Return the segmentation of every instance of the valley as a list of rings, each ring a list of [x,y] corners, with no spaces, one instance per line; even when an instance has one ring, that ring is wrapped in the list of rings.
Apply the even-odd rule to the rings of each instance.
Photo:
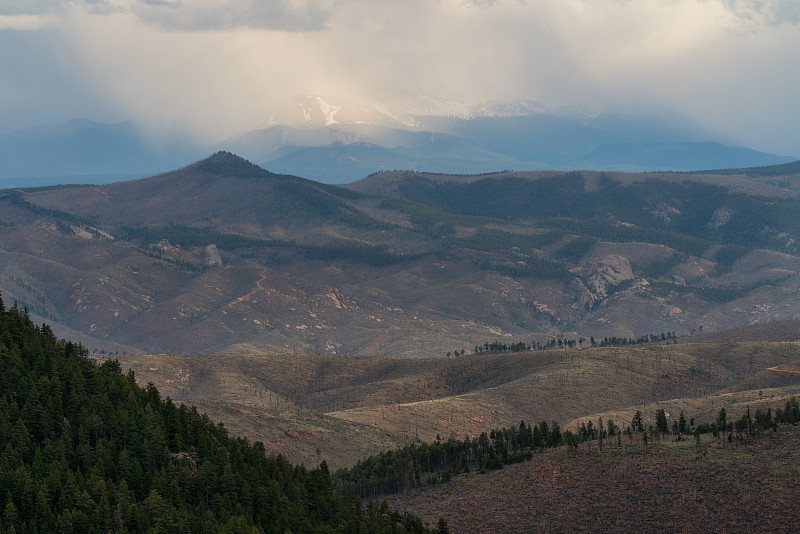
[[[224,423],[234,433],[264,442],[268,450],[285,455],[292,461],[314,464],[324,459],[333,467],[349,466],[358,459],[419,440],[458,439],[518,424],[521,419],[529,422],[554,421],[574,431],[581,421],[603,417],[627,426],[637,409],[650,418],[659,406],[670,413],[685,412],[700,420],[712,420],[722,406],[731,413],[784,402],[792,395],[800,395],[800,375],[781,370],[800,361],[800,344],[790,341],[657,344],[642,346],[549,350],[441,358],[404,358],[275,354],[145,355],[118,355],[122,368],[133,370],[141,386],[151,382],[167,397],[193,405]],[[800,330],[800,323],[791,320],[785,327],[796,335]]]
[[[645,433],[625,433],[615,437],[534,451],[531,459],[497,469],[424,475],[403,490],[369,494],[374,498],[387,498],[390,506],[419,517],[431,527],[442,517],[452,532],[532,532],[601,530],[619,532],[660,530],[667,523],[682,531],[696,531],[698,522],[711,532],[730,529],[759,530],[783,525],[791,532],[796,522],[798,479],[798,426],[787,425],[749,436],[738,428],[721,435],[691,432],[719,419],[722,410],[730,422],[769,411],[775,415],[800,395],[800,320],[788,320],[681,338],[654,344],[527,351],[439,358],[402,358],[292,354],[122,355],[119,363],[134,370],[139,384],[154,383],[163,394],[206,412],[235,434],[262,441],[267,451],[312,466],[324,460],[333,469],[348,468],[381,454],[381,459],[402,448],[495,436],[496,429],[543,423],[578,435],[587,423],[602,427],[604,421],[626,432],[641,413]],[[659,410],[673,426],[686,414],[687,433],[678,442],[675,435],[655,432]]]
[[[330,534],[703,533],[800,532],[800,109],[796,93],[800,55],[800,1],[794,0],[340,2],[336,1],[148,0],[0,1],[0,534]]]
[[[372,497],[387,497],[390,507],[418,516],[431,526],[443,517],[452,532],[532,532],[601,530],[613,532],[656,531],[668,524],[680,531],[741,529],[795,528],[797,504],[793,497],[800,488],[797,426],[788,425],[754,436],[697,434],[681,438],[654,433],[658,410],[663,410],[671,425],[684,414],[692,427],[717,420],[722,409],[731,422],[752,413],[777,412],[800,395],[800,320],[788,320],[693,336],[648,345],[545,350],[426,359],[308,355],[199,355],[191,356],[123,355],[121,365],[132,368],[141,384],[152,381],[163,394],[196,407],[223,422],[232,433],[263,441],[267,451],[311,466],[323,460],[335,470],[410,445],[476,438],[500,428],[514,428],[522,421],[559,423],[562,432],[578,433],[585,424],[613,422],[624,431],[640,412],[651,439],[636,432],[587,443],[534,452],[531,460],[494,470],[442,475],[441,482],[430,482]]]
[[[49,339],[51,333],[86,345],[85,357],[147,401],[149,409],[198,418],[216,440],[232,439],[237,447],[255,447],[259,458],[308,466],[311,478],[331,476],[331,499],[347,499],[346,474],[418,447],[447,447],[466,439],[476,447],[526,423],[556,430],[568,441],[533,447],[505,468],[499,458],[463,460],[444,471],[411,475],[407,465],[401,481],[374,475],[354,484],[363,497],[388,498],[398,511],[368,503],[367,515],[389,528],[402,522],[433,528],[441,517],[456,532],[582,530],[587,517],[604,516],[604,530],[652,530],[667,520],[692,530],[680,513],[686,509],[717,526],[750,529],[760,525],[735,507],[763,510],[765,525],[792,524],[796,505],[782,496],[796,491],[796,420],[751,434],[709,426],[726,413],[730,422],[779,412],[800,395],[800,207],[795,166],[696,174],[509,172],[464,176],[392,171],[341,187],[271,173],[229,153],[219,153],[180,170],[140,180],[99,186],[64,186],[0,191],[0,292],[13,307],[5,320],[48,324],[35,332],[67,356],[79,345]],[[640,416],[643,430],[618,434],[599,450],[593,439],[574,440],[593,421],[626,430]],[[191,460],[209,466],[213,452],[196,458],[174,437],[169,449],[176,473],[193,474]],[[57,431],[81,445],[76,466],[95,453],[86,432],[71,434],[66,426]],[[689,426],[680,442],[655,426],[677,424],[679,415]],[[153,465],[167,457],[144,441],[145,455]],[[71,423],[99,435],[106,430],[79,417]],[[118,505],[119,517],[136,518],[138,504]],[[600,499],[596,485],[623,488]],[[38,424],[29,411],[21,415],[33,429]],[[768,498],[768,487],[780,492],[778,500]],[[158,478],[174,476],[164,464]],[[262,520],[241,509],[246,521]]]

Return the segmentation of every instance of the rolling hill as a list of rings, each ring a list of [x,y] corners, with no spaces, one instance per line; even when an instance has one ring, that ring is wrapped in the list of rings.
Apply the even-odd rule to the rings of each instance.
[[[792,396],[800,393],[800,374],[791,371],[800,361],[800,344],[782,340],[785,333],[795,340],[800,326],[795,319],[772,331],[768,341],[731,342],[694,342],[690,336],[681,342],[634,346],[490,353],[447,358],[401,358],[289,354],[117,355],[124,369],[133,369],[140,384],[154,383],[165,396],[192,405],[222,421],[234,433],[263,441],[270,451],[286,455],[292,461],[315,465],[324,458],[332,467],[349,466],[359,459],[410,443],[463,438],[526,422],[554,421],[573,432],[585,420],[610,419],[625,427],[638,409],[651,424],[657,409],[664,409],[674,417],[681,411],[699,421],[712,421],[723,406],[733,419],[749,409],[781,405]],[[760,325],[741,329],[743,336],[753,329],[764,332]]]
[[[798,504],[794,496],[800,488],[796,473],[798,454],[795,444],[800,434],[795,427],[747,440],[745,444],[724,447],[713,441],[675,443],[667,439],[649,447],[625,441],[600,449],[596,446],[569,451],[563,450],[538,454],[530,461],[485,474],[460,475],[443,484],[429,486],[390,498],[391,505],[418,515],[431,524],[444,517],[452,532],[490,533],[495,532],[520,533],[561,531],[648,532],[675,531],[684,532],[779,531],[790,532],[798,529]]]
[[[284,354],[129,355],[93,363],[84,347],[56,338],[48,325],[34,326],[27,311],[14,304],[7,312],[0,298],[0,338],[3,359],[2,392],[3,480],[17,490],[6,492],[2,524],[9,529],[158,529],[180,527],[228,532],[281,530],[316,531],[338,528],[421,532],[435,523],[439,531],[517,532],[582,529],[588,518],[602,517],[604,531],[661,531],[666,523],[691,531],[701,519],[704,531],[797,529],[798,394],[800,390],[799,320],[741,328],[735,334],[764,341],[714,342],[703,338],[651,340],[649,344],[507,352],[424,359]],[[373,489],[366,496],[391,498],[391,503],[362,502],[349,492],[360,486]],[[559,442],[542,445],[540,428],[551,428]],[[592,431],[594,420],[601,433],[594,437],[575,438]],[[532,444],[522,444],[527,430]]]
[[[270,172],[223,151],[177,171],[128,183],[0,190],[0,290],[4,303],[19,303],[8,316],[46,322],[52,326],[27,329],[50,338],[54,332],[86,343],[100,370],[167,415],[205,412],[238,436],[263,442],[263,450],[308,465],[351,467],[376,453],[383,462],[399,447],[447,446],[463,439],[501,442],[496,430],[543,422],[577,434],[590,421],[613,421],[624,429],[641,413],[646,433],[627,433],[598,451],[596,442],[586,441],[548,451],[530,451],[531,461],[488,473],[483,463],[468,474],[417,474],[411,491],[392,497],[394,504],[433,523],[440,515],[457,530],[487,531],[575,530],[600,513],[608,530],[656,530],[668,521],[690,529],[686,510],[728,530],[795,525],[797,430],[781,427],[760,434],[717,430],[674,442],[671,435],[654,431],[661,413],[671,423],[686,413],[692,430],[719,419],[723,407],[731,421],[780,409],[800,394],[800,292],[800,217],[793,166],[760,171],[645,174],[553,171],[452,175],[399,171],[380,173],[343,188]],[[4,334],[4,359],[38,346],[34,343],[9,345]],[[68,433],[60,420],[53,428],[85,442],[92,434]],[[91,420],[91,409],[76,410],[79,426]],[[161,448],[147,452],[166,465],[170,465]],[[153,503],[144,484],[136,499]],[[642,509],[633,519],[625,515],[633,503]],[[36,411],[20,411],[34,427]],[[28,430],[12,433],[22,446]],[[173,401],[199,409],[174,408]],[[479,496],[495,496],[489,506]],[[14,522],[13,508],[3,518]]]

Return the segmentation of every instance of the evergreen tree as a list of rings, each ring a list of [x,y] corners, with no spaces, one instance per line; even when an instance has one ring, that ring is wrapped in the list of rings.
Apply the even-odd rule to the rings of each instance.
[[[727,426],[727,415],[726,411],[724,407],[719,410],[716,423],[719,430],[724,431]]]
[[[643,432],[644,430],[643,422],[641,413],[638,409],[634,415],[631,422],[631,427],[633,431],[639,432]]]
[[[656,412],[656,428],[659,433],[664,434],[669,433],[668,423],[665,411],[662,409],[658,409]]]
[[[123,374],[118,362],[110,360],[96,365],[82,345],[56,339],[49,326],[34,327],[27,311],[14,306],[8,312],[0,304],[0,487],[0,532],[223,532],[398,532],[426,532],[419,519],[396,513],[363,514],[351,498],[338,495],[331,486],[327,464],[312,469],[292,465],[282,456],[267,455],[263,444],[229,436],[225,428],[195,410],[162,398],[152,383],[143,389],[136,384],[133,373]]]

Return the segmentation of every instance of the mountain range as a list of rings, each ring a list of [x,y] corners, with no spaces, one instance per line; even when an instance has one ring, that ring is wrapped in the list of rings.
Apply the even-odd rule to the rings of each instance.
[[[562,170],[585,169],[635,171],[688,171],[715,168],[760,166],[790,162],[794,159],[712,141],[713,135],[688,124],[678,124],[656,116],[628,113],[582,114],[550,111],[533,102],[489,102],[476,107],[435,102],[413,113],[397,113],[358,103],[312,96],[297,96],[252,114],[226,139],[210,144],[172,136],[154,140],[135,123],[105,124],[80,119],[7,133],[0,137],[0,188],[67,183],[111,183],[180,168],[217,150],[232,151],[274,172],[292,174],[327,183],[350,183],[375,172],[393,170],[469,174],[507,170]]]
[[[172,172],[104,185],[73,185],[0,189],[0,306],[5,386],[7,479],[29,481],[5,496],[3,525],[87,526],[90,517],[104,528],[148,528],[148,521],[199,525],[197,510],[210,529],[227,520],[236,533],[256,521],[274,528],[275,518],[248,512],[270,508],[234,506],[231,487],[243,488],[238,502],[273,494],[259,488],[279,466],[309,482],[285,523],[307,532],[345,512],[313,514],[346,495],[390,497],[390,503],[344,506],[375,529],[379,519],[391,530],[436,523],[438,531],[527,532],[534,525],[579,531],[589,517],[613,517],[613,527],[646,531],[671,523],[692,531],[697,516],[713,527],[765,530],[797,525],[798,337],[800,318],[800,162],[717,171],[640,173],[556,170],[447,175],[403,170],[376,173],[343,187],[267,170],[229,152],[219,152]],[[48,515],[47,497],[64,485],[40,474],[56,471],[83,482]],[[41,471],[39,448],[67,450]],[[619,492],[596,492],[596,472]],[[266,458],[269,463],[251,484],[232,477],[250,477]],[[121,476],[103,491],[101,470]]]
[[[466,351],[493,341],[543,343],[562,338],[632,338],[651,333],[708,331],[797,316],[800,306],[800,175],[796,164],[712,173],[506,172],[477,175],[450,175],[400,171],[379,173],[344,187],[269,172],[230,152],[220,152],[187,167],[154,177],[97,186],[68,186],[0,190],[0,290],[6,302],[17,302],[60,334],[101,352],[199,353],[210,352],[302,352],[407,356]]]

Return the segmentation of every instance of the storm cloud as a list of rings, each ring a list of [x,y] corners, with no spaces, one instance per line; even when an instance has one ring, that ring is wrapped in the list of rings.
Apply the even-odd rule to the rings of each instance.
[[[128,0],[0,1],[0,130],[77,116],[103,121],[135,119],[163,136],[180,130],[210,141],[232,133],[254,111],[293,94],[343,95],[399,111],[429,111],[437,101],[471,103],[498,99],[539,101],[552,110],[576,110],[587,113],[609,110],[653,111],[687,119],[719,133],[727,141],[782,154],[800,155],[799,110],[795,103],[800,55],[800,4],[793,0],[443,0],[291,0],[260,2],[252,0]]]

